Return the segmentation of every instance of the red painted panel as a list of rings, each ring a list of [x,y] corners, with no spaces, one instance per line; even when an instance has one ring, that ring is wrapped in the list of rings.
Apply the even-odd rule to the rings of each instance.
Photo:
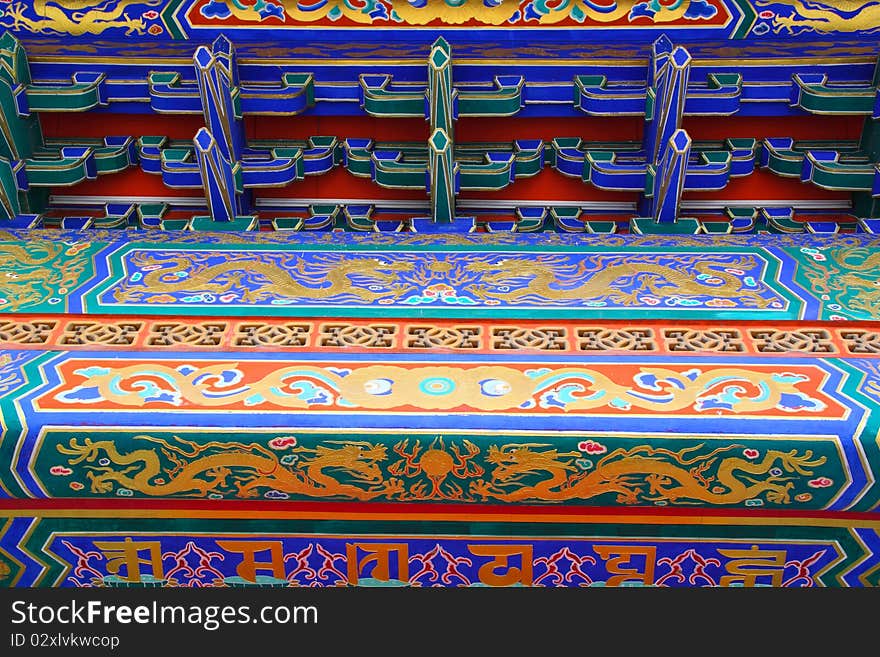
[[[516,139],[541,139],[548,142],[557,137],[579,137],[587,141],[641,141],[644,123],[642,117],[623,117],[593,118],[585,117],[522,118],[515,117],[503,118],[462,118],[456,123],[456,142],[511,142]]]
[[[628,201],[633,202],[638,198],[637,194],[625,192],[612,192],[599,190],[593,186],[578,179],[562,175],[547,165],[542,172],[533,177],[520,179],[500,192],[462,192],[459,198],[495,200],[509,199],[557,201],[585,202],[590,201]]]
[[[123,135],[137,138],[146,135],[166,136],[173,139],[184,139],[191,140],[198,130],[205,125],[202,115],[127,114],[115,114],[111,115],[83,113],[74,115],[62,113],[41,113],[40,119],[45,137],[85,137],[94,138],[109,135]]]
[[[138,167],[131,167],[125,171],[113,174],[103,175],[92,181],[86,181],[70,187],[56,187],[52,189],[53,194],[83,196],[126,196],[133,197],[137,196],[160,197],[202,197],[202,191],[198,189],[174,189],[167,187],[163,184],[161,176],[146,173]]]
[[[321,176],[311,176],[284,187],[255,190],[258,196],[264,198],[317,198],[338,200],[347,198],[356,199],[389,199],[426,201],[429,197],[426,192],[418,190],[392,189],[383,188],[366,178],[357,177],[351,174],[341,165]]]
[[[749,200],[851,200],[851,193],[830,191],[821,189],[811,184],[802,183],[799,179],[781,177],[762,169],[756,169],[754,173],[745,177],[731,179],[730,183],[724,190],[707,192],[688,192],[684,194],[684,200],[711,200],[726,199]]]
[[[858,140],[863,126],[863,119],[859,117],[810,115],[806,116],[755,117],[742,116],[722,117],[684,117],[683,126],[694,140],[719,141],[729,138],[748,138],[789,137],[799,140]]]
[[[322,135],[335,136],[341,139],[348,138],[371,138],[378,141],[425,142],[429,135],[427,121],[419,118],[379,118],[367,116],[307,116],[285,117],[259,116],[261,117],[245,117],[245,132],[248,140],[257,139],[263,140],[274,139],[305,139],[311,136]]]

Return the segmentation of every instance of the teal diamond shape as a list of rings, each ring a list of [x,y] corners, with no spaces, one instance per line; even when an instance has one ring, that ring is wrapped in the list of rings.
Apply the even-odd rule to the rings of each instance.
[[[437,128],[429,139],[429,144],[436,152],[441,153],[445,152],[449,148],[451,141],[445,130],[441,128]]]

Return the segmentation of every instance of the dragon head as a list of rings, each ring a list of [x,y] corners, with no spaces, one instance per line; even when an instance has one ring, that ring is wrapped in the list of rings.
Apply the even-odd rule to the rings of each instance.
[[[308,465],[332,468],[339,468],[348,472],[355,478],[361,481],[377,483],[383,480],[382,471],[378,464],[387,459],[387,450],[386,445],[357,441],[343,443],[341,447],[334,448],[320,446],[315,450],[316,456]]]
[[[492,474],[492,480],[499,482],[509,481],[529,473],[541,471],[575,470],[567,461],[562,461],[556,449],[550,449],[542,451],[533,451],[537,447],[551,447],[547,444],[511,444],[499,447],[493,445],[489,447],[487,461],[496,466]]]
[[[507,258],[493,262],[479,261],[469,263],[466,267],[466,271],[474,273],[483,273],[482,282],[492,284],[499,284],[514,278],[535,274],[540,267],[534,260],[523,258]]]

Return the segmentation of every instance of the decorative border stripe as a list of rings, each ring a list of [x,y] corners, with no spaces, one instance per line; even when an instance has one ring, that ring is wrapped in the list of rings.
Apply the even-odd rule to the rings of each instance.
[[[472,354],[541,353],[564,354],[605,353],[761,355],[768,356],[799,354],[875,358],[880,354],[880,325],[873,323],[838,324],[789,322],[763,323],[700,322],[648,323],[637,321],[519,321],[393,320],[248,318],[222,317],[204,318],[148,318],[132,316],[82,315],[21,315],[0,318],[0,343],[18,349],[80,351],[111,350],[118,351],[262,351],[279,353],[313,351],[411,352],[446,351]]]

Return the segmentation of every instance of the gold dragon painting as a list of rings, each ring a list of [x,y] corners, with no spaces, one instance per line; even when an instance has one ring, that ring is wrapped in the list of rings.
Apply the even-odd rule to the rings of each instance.
[[[873,33],[880,30],[880,0],[755,0],[756,8],[775,12],[772,21],[774,31],[778,33],[796,34],[800,32],[837,33],[845,33],[862,32]]]
[[[446,441],[440,436],[427,443],[403,439],[390,446],[366,440],[325,440],[311,446],[300,445],[295,436],[278,437],[268,442],[198,442],[175,436],[169,439],[139,434],[132,439],[144,447],[121,449],[114,440],[72,439],[56,448],[67,464],[52,466],[50,473],[64,477],[84,475],[92,495],[138,495],[147,497],[284,498],[326,498],[363,501],[379,499],[409,501],[444,500],[463,502],[549,503],[601,501],[609,495],[620,505],[736,505],[805,503],[813,499],[809,486],[830,486],[833,480],[823,476],[806,482],[827,459],[811,450],[752,449],[736,443],[707,449],[704,442],[677,450],[646,445],[608,450],[594,463],[584,451],[564,451],[544,443],[510,443],[483,447],[468,439]],[[588,450],[600,444],[587,441]]]
[[[0,26],[14,30],[42,34],[71,35],[75,36],[90,35],[99,35],[111,28],[124,28],[126,35],[140,35],[146,32],[146,22],[138,15],[132,15],[131,9],[135,7],[141,11],[146,7],[158,7],[164,4],[166,0],[32,0],[28,2],[12,2],[0,9]]]

